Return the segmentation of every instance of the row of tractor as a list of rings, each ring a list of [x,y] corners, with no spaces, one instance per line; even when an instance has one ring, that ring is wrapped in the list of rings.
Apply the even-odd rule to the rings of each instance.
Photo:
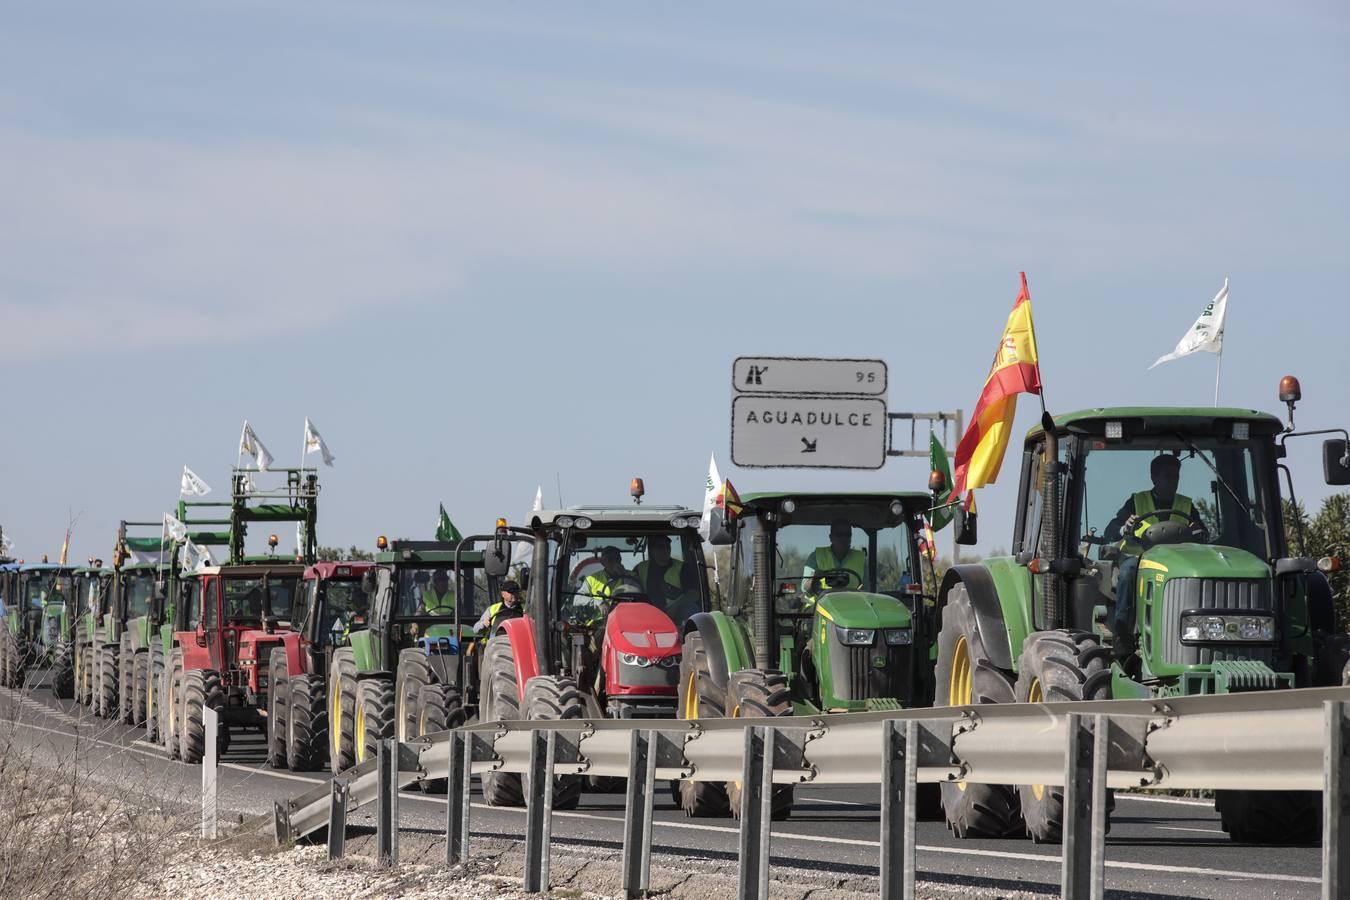
[[[1166,697],[1343,684],[1350,645],[1337,618],[1327,574],[1338,561],[1307,558],[1287,534],[1285,504],[1296,503],[1284,463],[1300,388],[1291,377],[1280,383],[1290,422],[1246,409],[1120,407],[1045,418],[1024,439],[1011,555],[937,569],[925,525],[939,510],[952,516],[957,544],[975,543],[975,523],[937,471],[924,492],[769,492],[725,499],[703,514],[687,506],[645,504],[642,479],[633,479],[628,503],[540,509],[456,541],[378,541],[373,561],[316,560],[317,481],[312,469],[272,470],[286,485],[260,491],[257,470],[236,470],[228,503],[179,502],[173,521],[183,530],[166,538],[162,523],[121,525],[110,568],[0,564],[0,595],[7,609],[0,644],[0,682],[22,684],[24,667],[48,667],[53,688],[107,717],[142,726],[174,757],[194,764],[204,756],[204,708],[220,713],[222,748],[244,728],[265,734],[267,763],[278,768],[343,770],[370,757],[382,738],[411,739],[475,721],[773,717],[1000,703]],[[1060,839],[1064,797],[1058,786],[951,783],[920,790],[918,815],[945,821],[958,837]],[[1321,827],[1314,793],[1220,791],[1216,801],[1225,828],[1238,840],[1307,840]],[[680,781],[672,795],[690,817],[738,815],[740,784]],[[244,553],[249,524],[299,523],[296,557]],[[1350,436],[1338,430],[1322,445],[1326,484],[1350,485]],[[485,802],[504,807],[526,802],[520,776],[491,770],[480,777]],[[555,776],[553,807],[574,808],[585,792],[613,790],[609,778]],[[780,784],[772,799],[775,818],[792,813],[793,787]],[[224,563],[195,561],[184,548],[218,548]]]

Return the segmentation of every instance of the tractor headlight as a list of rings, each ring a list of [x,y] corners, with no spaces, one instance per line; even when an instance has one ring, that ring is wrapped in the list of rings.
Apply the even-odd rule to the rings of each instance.
[[[652,664],[652,660],[648,657],[627,653],[621,653],[620,658],[621,662],[627,665],[631,665],[641,667],[647,667]]]
[[[559,528],[566,529],[573,527],[575,520],[573,517],[564,515],[565,516],[559,516],[555,519],[555,523]]]
[[[584,516],[577,516],[574,521],[575,527],[582,530],[588,529],[593,526],[593,521],[591,518]]]
[[[908,628],[893,628],[884,630],[884,637],[887,645],[894,646],[908,645],[912,643],[912,630]]]
[[[836,626],[839,639],[845,646],[870,646],[874,644],[876,636],[876,629],[845,628]]]
[[[1272,616],[1256,615],[1200,614],[1184,614],[1181,618],[1181,642],[1186,643],[1197,643],[1243,641],[1270,643],[1275,640],[1275,621]]]
[[[665,668],[671,668],[679,666],[681,661],[681,654],[674,654],[669,656],[663,657],[656,660],[657,664]]]

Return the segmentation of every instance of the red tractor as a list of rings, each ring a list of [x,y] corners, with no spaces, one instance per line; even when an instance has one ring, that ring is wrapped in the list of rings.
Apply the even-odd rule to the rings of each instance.
[[[690,617],[710,609],[708,577],[698,530],[699,514],[685,507],[582,507],[532,513],[529,527],[511,530],[532,537],[534,544],[525,617],[504,620],[493,629],[481,664],[480,720],[599,718],[672,718],[676,716],[681,655],[681,628]],[[518,806],[524,803],[520,775],[492,772],[483,775],[483,793],[489,805]],[[582,776],[561,776],[555,779],[555,808],[573,808],[579,803]],[[601,790],[610,786],[596,780],[590,786]]]
[[[267,667],[267,707],[268,761],[272,767],[304,771],[319,769],[327,760],[328,718],[326,703],[326,681],[334,649],[348,645],[350,631],[365,629],[368,623],[373,562],[340,561],[315,563],[304,570],[302,583],[290,611],[293,630],[281,635],[281,652],[270,646]],[[241,637],[241,648],[256,641],[260,648],[248,656],[258,660],[265,658],[262,649],[273,636],[252,630]]]

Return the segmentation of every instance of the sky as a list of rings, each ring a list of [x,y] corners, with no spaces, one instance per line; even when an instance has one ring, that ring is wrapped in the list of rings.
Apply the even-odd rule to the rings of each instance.
[[[626,503],[629,477],[644,477],[650,502],[699,505],[710,452],[741,493],[770,489],[923,489],[927,461],[899,458],[872,472],[736,469],[729,460],[730,365],[737,355],[838,356],[886,360],[891,411],[972,410],[1024,270],[1030,284],[1048,408],[1212,402],[1215,357],[1202,353],[1150,370],[1230,278],[1222,402],[1276,412],[1279,376],[1302,378],[1301,426],[1350,426],[1350,373],[1342,327],[1350,254],[1350,12],[1343,3],[1053,4],[901,9],[894,4],[722,3],[128,2],[7,5],[0,34],[0,377],[0,523],[24,558],[57,553],[69,518],[78,514],[71,556],[109,558],[119,519],[154,519],[174,504],[184,463],[224,495],[245,417],[281,464],[297,464],[307,415],[330,444],[337,465],[321,470],[320,543],[372,547],[377,534],[430,538],[440,500],[466,534],[526,513],[539,484],[553,502]],[[1016,482],[1014,464],[979,499],[982,552],[1009,546]],[[1325,496],[1314,438],[1290,457],[1302,500]],[[1024,397],[1015,433],[1033,425],[1038,404]]]

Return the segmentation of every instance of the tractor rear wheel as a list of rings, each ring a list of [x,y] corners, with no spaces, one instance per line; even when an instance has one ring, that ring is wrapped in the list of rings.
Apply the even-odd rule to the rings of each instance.
[[[205,709],[210,708],[219,711],[224,705],[224,695],[221,685],[219,673],[213,670],[195,670],[184,673],[180,701],[182,706],[180,749],[180,759],[189,764],[200,764],[204,758],[206,743]],[[218,738],[218,747],[226,742],[225,730],[222,726]]]
[[[466,720],[460,693],[451,686],[436,684],[424,685],[419,692],[417,702],[419,717],[415,734],[419,736],[433,734],[462,726]],[[446,793],[448,779],[425,779],[418,784],[425,793]]]
[[[277,769],[286,768],[288,763],[287,736],[287,706],[289,695],[285,652],[284,648],[278,648],[269,655],[268,675],[267,722],[266,726],[267,742],[267,762],[270,767]]]
[[[56,645],[54,652],[52,679],[54,695],[60,699],[69,699],[74,696],[75,682],[74,661],[75,660],[73,644],[61,639]]]
[[[119,643],[117,658],[118,703],[115,720],[122,723],[131,723],[133,718],[134,686],[134,666],[135,654],[128,635],[123,634]]]
[[[368,678],[358,682],[355,715],[355,743],[357,764],[377,757],[380,741],[394,737],[394,700],[393,683],[381,678]]]
[[[1026,637],[1019,663],[1019,674],[1015,687],[1017,702],[1034,703],[1111,699],[1110,654],[1091,633],[1071,629],[1035,632]],[[1019,785],[1017,789],[1026,832],[1037,843],[1059,843],[1062,837],[1064,788],[1060,786],[1036,785]],[[1113,804],[1109,796],[1107,827],[1109,832],[1109,811]]]
[[[145,710],[147,687],[149,657],[144,653],[139,653],[134,655],[131,681],[132,685],[129,722],[133,725],[140,726],[145,725]]]
[[[357,685],[356,670],[353,652],[349,646],[334,650],[331,662],[327,687],[327,701],[329,736],[328,740],[330,770],[337,775],[352,766],[356,760],[355,737],[355,716]]]
[[[287,763],[292,771],[310,771],[320,769],[322,756],[328,743],[328,717],[323,678],[315,675],[298,675],[288,681],[287,718],[285,727]]]
[[[434,678],[424,650],[420,646],[402,650],[399,655],[395,683],[395,691],[397,700],[396,723],[396,735],[400,741],[406,741],[419,734],[418,726],[420,715],[418,705],[419,694],[423,687],[434,682]]]
[[[509,639],[503,635],[488,640],[482,672],[482,681],[479,694],[481,707],[480,721],[517,720],[521,718],[520,702],[516,679],[514,656]],[[488,806],[521,807],[525,804],[520,774],[492,771],[481,774],[482,793]]]
[[[118,678],[119,648],[108,643],[98,648],[98,684],[96,713],[104,718],[115,719],[118,714]]]
[[[97,713],[97,663],[93,646],[86,643],[79,651],[80,664],[82,669],[80,679],[81,690],[83,695],[82,704],[92,712]]]
[[[728,692],[732,707],[730,711],[730,718],[791,716],[793,712],[788,686],[788,678],[784,673],[753,669],[745,669],[732,674],[728,688]],[[772,821],[786,820],[790,815],[793,803],[793,786],[789,784],[774,784],[771,801]],[[727,784],[726,789],[731,815],[741,818],[744,793],[741,781],[734,781]]]
[[[680,669],[680,682],[678,702],[679,717],[686,720],[700,718],[723,718],[726,713],[725,692],[712,681],[706,647],[699,632],[691,632],[684,640]],[[730,807],[725,783],[683,780],[675,783],[677,801],[688,817],[723,817],[730,814]]]
[[[21,656],[20,644],[16,635],[6,625],[0,626],[0,662],[0,686],[11,687],[18,687],[22,681]]]
[[[1220,790],[1216,792],[1215,809],[1221,816],[1221,826],[1233,841],[1241,843],[1316,844],[1322,837],[1322,800],[1320,792]]]
[[[935,706],[958,706],[1016,702],[1012,677],[992,663],[979,630],[966,586],[958,582],[949,592],[948,601],[941,612],[936,673]],[[1014,786],[944,781],[941,785],[943,807],[949,830],[958,838],[976,837],[1003,838],[1019,835],[1023,827],[1020,807]]]
[[[182,731],[181,699],[183,674],[182,651],[178,649],[173,649],[170,665],[166,672],[165,689],[162,693],[160,706],[161,740],[171,759],[179,759],[181,746],[180,735]]]
[[[584,715],[584,700],[573,679],[553,676],[536,676],[527,682],[524,699],[526,716],[530,721],[543,720],[549,721],[582,719]],[[581,795],[583,778],[579,775],[560,775],[552,778],[553,810],[572,810],[578,806]],[[522,778],[522,788],[528,797],[530,787],[528,774]]]

